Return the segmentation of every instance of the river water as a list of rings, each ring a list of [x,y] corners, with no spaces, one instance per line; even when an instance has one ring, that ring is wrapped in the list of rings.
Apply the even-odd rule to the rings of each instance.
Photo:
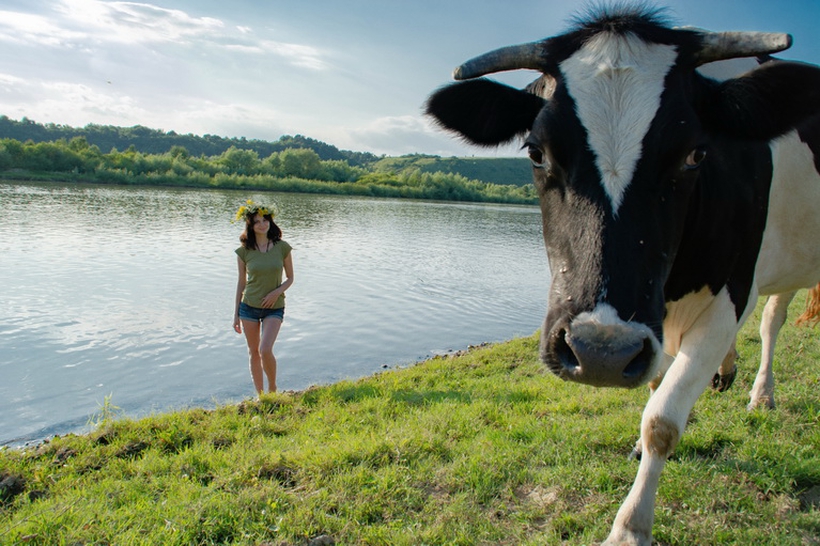
[[[286,317],[275,350],[279,362],[278,387],[286,391],[357,378],[486,341],[501,341],[536,332],[545,313],[549,276],[537,207],[236,191],[0,182],[0,445],[17,445],[68,432],[82,432],[107,400],[129,418],[191,406],[210,407],[254,396],[243,337],[231,329],[237,269],[235,253],[242,225],[230,223],[236,209],[247,197],[262,203],[276,202],[280,211],[277,220],[293,250],[295,284],[288,292]]]

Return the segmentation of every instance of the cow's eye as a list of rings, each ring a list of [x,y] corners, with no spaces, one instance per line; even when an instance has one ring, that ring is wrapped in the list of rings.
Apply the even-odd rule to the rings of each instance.
[[[705,147],[699,146],[692,150],[686,158],[683,166],[684,170],[690,170],[698,168],[706,156],[706,151]]]
[[[539,168],[545,168],[545,163],[543,151],[539,147],[532,145],[528,145],[528,155],[534,167]]]

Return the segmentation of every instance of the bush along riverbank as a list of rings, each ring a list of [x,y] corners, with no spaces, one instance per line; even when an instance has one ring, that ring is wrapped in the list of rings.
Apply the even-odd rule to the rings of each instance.
[[[88,435],[60,437],[29,449],[0,449],[0,544],[236,544],[250,545],[359,544],[382,545],[589,544],[603,539],[638,469],[628,456],[635,442],[647,391],[600,389],[560,382],[538,363],[536,335],[368,377],[293,393],[280,393],[211,410],[193,409],[138,419],[117,418],[116,401],[107,401],[95,419],[98,426]],[[820,532],[820,347],[817,330],[786,325],[778,342],[775,367],[777,409],[746,412],[747,397],[759,360],[758,311],[739,335],[739,373],[733,389],[725,393],[706,391],[695,406],[688,429],[662,476],[653,531],[658,545],[721,544],[794,545],[818,544]],[[801,312],[806,292],[801,292],[792,304],[791,317]]]

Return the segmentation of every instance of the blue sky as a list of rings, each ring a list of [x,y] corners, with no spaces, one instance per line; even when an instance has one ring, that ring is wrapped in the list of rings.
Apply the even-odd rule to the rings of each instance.
[[[118,2],[103,0],[0,0],[0,113],[13,118],[80,126],[92,123],[125,126],[140,125],[177,132],[275,140],[284,134],[304,134],[344,149],[390,155],[421,153],[443,155],[520,155],[513,147],[487,151],[467,146],[434,128],[420,113],[427,94],[450,80],[452,68],[471,57],[500,46],[537,40],[566,30],[569,18],[585,3],[566,0],[400,0],[151,0],[143,2]],[[696,26],[712,30],[757,30],[791,32],[795,41],[793,48],[780,56],[820,64],[820,0],[662,0],[675,24]],[[532,73],[503,74],[496,78],[521,87],[533,78]]]

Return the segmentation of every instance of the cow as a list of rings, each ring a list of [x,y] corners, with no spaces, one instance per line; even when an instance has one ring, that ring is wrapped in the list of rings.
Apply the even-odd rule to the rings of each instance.
[[[439,125],[477,146],[496,146],[521,137],[530,159],[542,214],[543,233],[551,275],[547,313],[541,330],[540,357],[547,368],[563,379],[592,385],[629,388],[647,384],[653,392],[643,412],[640,431],[642,455],[637,475],[604,544],[651,544],[656,491],[664,465],[683,433],[691,409],[716,372],[760,294],[785,294],[820,282],[820,216],[816,211],[820,190],[820,68],[799,62],[770,61],[742,75],[721,82],[699,73],[698,67],[721,60],[774,54],[791,47],[791,35],[778,33],[715,32],[671,26],[661,9],[623,6],[600,9],[578,20],[567,32],[535,43],[504,47],[465,62],[453,74],[458,81],[432,93],[424,109]],[[541,75],[523,91],[482,77],[489,74],[527,68]]]

